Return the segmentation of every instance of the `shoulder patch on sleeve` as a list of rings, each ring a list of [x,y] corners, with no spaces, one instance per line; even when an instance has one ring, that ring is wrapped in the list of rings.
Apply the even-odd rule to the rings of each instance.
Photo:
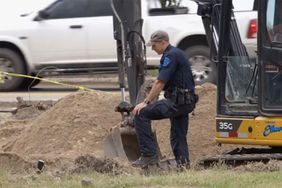
[[[170,63],[170,59],[167,57],[165,57],[163,62],[162,67],[165,67],[169,65]]]

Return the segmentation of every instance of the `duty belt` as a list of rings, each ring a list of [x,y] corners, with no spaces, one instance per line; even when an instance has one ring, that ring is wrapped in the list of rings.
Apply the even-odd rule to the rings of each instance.
[[[195,94],[194,91],[193,91],[189,89],[176,88],[174,89],[170,89],[166,90],[164,95],[165,97],[166,98],[171,100],[175,103],[181,105],[187,104],[188,105],[195,105],[197,103],[198,99],[198,95]]]

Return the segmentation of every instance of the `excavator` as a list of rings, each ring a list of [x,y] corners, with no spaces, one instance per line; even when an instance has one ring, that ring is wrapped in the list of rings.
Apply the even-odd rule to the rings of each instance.
[[[118,65],[118,75],[121,94],[121,101],[115,109],[115,111],[121,114],[122,119],[120,124],[111,128],[110,133],[104,140],[104,153],[107,158],[116,159],[127,161],[136,161],[140,156],[139,147],[136,133],[134,127],[133,116],[132,112],[135,104],[137,104],[145,99],[152,86],[153,82],[149,80],[145,82],[146,68],[146,48],[145,41],[142,35],[142,30],[143,20],[141,16],[141,0],[111,0],[111,7],[113,11],[114,34],[113,36],[116,41]],[[128,88],[129,98],[129,102],[126,98],[126,88]],[[156,140],[157,142],[156,133],[157,132],[153,131]],[[159,151],[159,157],[161,157],[160,149]]]
[[[218,144],[231,144],[241,146],[236,149],[215,157],[211,157],[202,161],[207,164],[219,160],[232,163],[238,162],[259,161],[267,162],[271,159],[282,159],[282,1],[278,0],[256,0],[254,3],[254,9],[258,11],[257,36],[257,57],[254,59],[250,58],[244,45],[241,40],[233,10],[232,0],[195,0],[198,4],[198,10],[197,14],[201,16],[211,51],[211,58],[217,65],[217,89],[216,124],[215,139]],[[248,147],[241,147],[243,145],[247,145]]]

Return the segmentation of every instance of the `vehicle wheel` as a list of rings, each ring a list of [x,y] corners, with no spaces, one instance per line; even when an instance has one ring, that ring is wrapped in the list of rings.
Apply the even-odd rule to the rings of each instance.
[[[15,73],[22,74],[26,74],[25,66],[20,56],[15,52],[9,49],[4,48],[0,48],[0,71],[5,72]],[[8,76],[5,75],[3,80],[5,81],[2,83],[0,83],[0,91],[10,91],[15,90],[20,87],[24,80],[24,78],[19,77],[15,77],[7,75]]]
[[[41,81],[42,80],[34,79],[36,80],[29,78],[25,78],[25,79],[21,85],[21,89],[28,89],[30,86],[30,88],[35,86],[39,84]],[[31,74],[31,76],[36,76],[33,74]]]
[[[200,85],[206,82],[215,83],[216,83],[216,67],[215,63],[210,60],[210,50],[208,46],[202,45],[196,45],[198,46],[193,46],[188,48],[184,50],[191,64],[192,71],[195,82],[196,85]]]

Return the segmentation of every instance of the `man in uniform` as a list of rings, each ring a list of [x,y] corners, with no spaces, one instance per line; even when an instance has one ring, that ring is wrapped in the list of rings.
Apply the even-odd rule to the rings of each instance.
[[[171,129],[170,140],[173,153],[178,166],[189,165],[189,157],[188,146],[186,137],[188,129],[189,112],[192,112],[197,101],[197,97],[194,93],[194,87],[195,87],[190,64],[186,58],[183,51],[169,44],[169,35],[164,31],[158,30],[152,34],[149,43],[146,45],[151,47],[157,54],[162,55],[160,62],[159,74],[150,92],[144,101],[136,105],[133,111],[135,115],[134,122],[140,149],[141,157],[132,163],[133,166],[138,167],[144,167],[150,165],[159,163],[156,142],[151,127],[151,120],[157,120],[167,118],[169,118],[171,123]],[[153,102],[159,95],[162,90],[164,90],[165,99],[160,100]]]

